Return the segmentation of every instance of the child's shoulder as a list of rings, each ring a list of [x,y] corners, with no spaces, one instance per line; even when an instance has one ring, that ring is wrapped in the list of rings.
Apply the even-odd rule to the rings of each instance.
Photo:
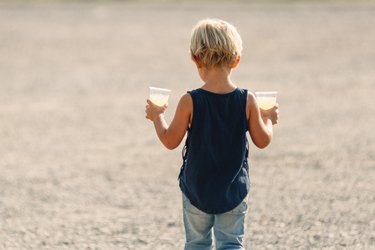
[[[256,98],[254,92],[253,92],[249,90],[247,91],[248,97],[255,98]]]
[[[183,94],[180,99],[179,104],[180,107],[186,109],[190,109],[192,106],[192,98],[190,94],[190,92],[186,92],[188,93]]]
[[[256,99],[255,94],[251,91],[248,90],[247,93],[247,105],[254,105],[256,103]]]
[[[191,95],[191,91],[188,91],[188,92],[182,95],[180,99],[180,101],[188,102],[192,100]]]

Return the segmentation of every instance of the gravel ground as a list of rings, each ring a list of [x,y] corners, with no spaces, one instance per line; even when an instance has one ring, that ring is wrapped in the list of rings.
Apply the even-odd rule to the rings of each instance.
[[[188,54],[190,30],[198,20],[207,17],[220,17],[236,25],[243,38],[244,50],[240,66],[233,74],[234,82],[251,90],[279,90],[280,123],[275,129],[275,137],[271,147],[261,150],[251,147],[251,189],[246,238],[246,249],[375,249],[375,197],[374,192],[375,158],[375,109],[373,98],[375,94],[375,5],[370,3],[352,4],[205,4],[184,4],[89,3],[51,3],[41,2],[37,4],[0,2],[0,249],[54,249],[151,249],[182,249],[184,242],[181,208],[181,196],[177,182],[181,147],[173,151],[165,150],[158,141],[151,125],[143,116],[149,85],[172,88],[167,120],[171,118],[179,98],[186,90],[200,87],[200,82]]]

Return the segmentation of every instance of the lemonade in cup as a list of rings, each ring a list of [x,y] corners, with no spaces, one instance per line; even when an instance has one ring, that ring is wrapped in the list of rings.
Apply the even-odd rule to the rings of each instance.
[[[154,104],[158,106],[162,106],[166,104],[168,101],[171,90],[169,89],[160,88],[154,87],[149,87],[150,93],[149,98]]]
[[[275,106],[276,104],[276,100],[277,92],[275,91],[259,91],[254,93],[257,99],[257,102],[260,108],[264,110],[268,110]]]

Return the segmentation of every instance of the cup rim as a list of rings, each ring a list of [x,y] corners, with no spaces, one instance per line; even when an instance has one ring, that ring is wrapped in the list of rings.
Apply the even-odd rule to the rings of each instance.
[[[166,92],[171,92],[171,89],[162,88],[156,87],[152,87],[151,85],[149,88],[150,90],[154,90]]]
[[[276,91],[255,91],[255,95],[258,96],[267,96],[271,95],[272,96],[276,96],[278,92]]]

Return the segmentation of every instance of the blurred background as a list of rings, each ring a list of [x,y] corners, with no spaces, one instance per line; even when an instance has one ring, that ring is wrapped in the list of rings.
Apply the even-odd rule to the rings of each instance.
[[[199,88],[202,84],[188,53],[191,29],[201,19],[208,17],[221,18],[235,25],[242,37],[244,49],[240,66],[232,73],[232,79],[239,86],[251,90],[277,90],[280,107],[280,122],[275,128],[274,142],[263,151],[251,146],[250,160],[252,185],[247,223],[246,244],[247,249],[372,249],[375,245],[375,202],[374,189],[375,165],[375,108],[373,98],[375,94],[375,3],[371,1],[199,1],[56,1],[9,1],[0,2],[0,249],[182,249],[184,242],[181,201],[177,178],[181,162],[181,146],[172,152],[163,148],[144,112],[149,86],[172,88],[167,117],[170,122],[179,99],[188,90]]]

